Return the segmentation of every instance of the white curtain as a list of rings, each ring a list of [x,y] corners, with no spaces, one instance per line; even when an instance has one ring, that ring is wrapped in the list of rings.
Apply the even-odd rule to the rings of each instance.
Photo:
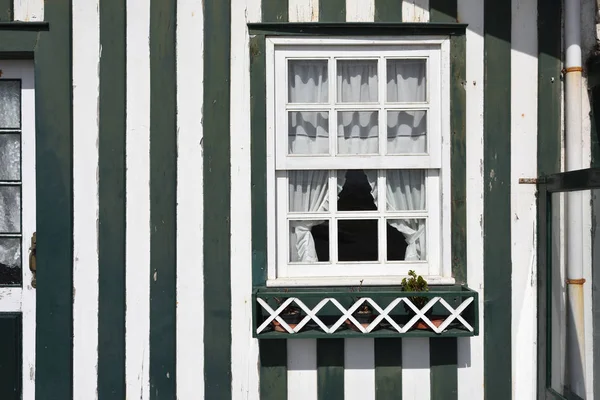
[[[338,111],[337,118],[337,134],[338,152],[342,154],[379,154],[379,129],[378,112],[365,110],[357,111]],[[336,93],[337,101],[347,103],[374,103],[379,102],[377,60],[344,60],[337,62]],[[323,104],[329,101],[327,60],[290,60],[289,65],[289,81],[288,99],[290,103]],[[329,114],[325,111],[294,111],[289,113],[289,154],[326,154],[330,152],[328,134]],[[426,111],[389,111],[386,117],[388,148],[390,154],[417,153],[426,152]],[[424,60],[387,60],[387,101],[392,102],[426,102],[425,65]],[[328,210],[328,171],[289,171],[290,210],[298,212],[314,212]],[[418,171],[387,171],[387,206],[392,210],[413,210],[424,209],[425,203],[423,173]],[[302,262],[318,262],[311,228],[324,222],[324,220],[293,221],[290,236],[291,261]],[[417,260],[425,258],[424,220],[389,220],[392,226],[402,232],[408,244],[406,260]],[[365,171],[371,188],[371,194],[377,204],[377,171]],[[345,182],[345,171],[338,171],[337,194],[341,191]]]
[[[425,192],[424,172],[419,170],[388,170],[386,173],[386,197],[387,207],[389,211],[413,211],[426,209]],[[403,234],[407,244],[405,257],[405,261],[426,260],[426,250],[425,219],[398,219],[396,220],[388,220],[389,224]],[[388,246],[393,245],[388,242]]]
[[[378,111],[344,111],[338,113],[338,154],[377,154],[379,150],[379,137]],[[364,61],[337,61],[337,98],[339,102],[360,103],[369,103],[378,102],[378,88],[377,61],[372,60]]]
[[[288,171],[289,193],[289,204],[291,212],[315,212],[328,210],[328,171],[301,170],[301,171]],[[311,232],[311,228],[326,221],[323,220],[302,220],[302,221],[291,221],[290,244],[291,251],[290,258],[290,262],[315,262],[319,261],[317,256],[314,239]]]
[[[288,154],[327,154],[329,150],[328,127],[328,112],[301,111],[299,112],[290,112],[288,118],[289,124],[288,135]],[[328,102],[328,76],[326,60],[294,60],[289,62],[289,82],[288,99],[290,103],[320,104]]]

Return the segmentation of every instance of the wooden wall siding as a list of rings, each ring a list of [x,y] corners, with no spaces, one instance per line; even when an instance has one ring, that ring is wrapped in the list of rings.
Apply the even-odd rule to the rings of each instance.
[[[73,140],[73,211],[74,215],[73,228],[74,239],[73,246],[73,287],[82,289],[75,293],[73,302],[74,324],[73,349],[73,398],[95,398],[98,387],[98,378],[87,371],[96,369],[98,365],[99,307],[99,200],[98,196],[99,124],[98,120],[100,80],[98,68],[100,60],[100,18],[98,1],[73,3]],[[104,225],[108,222],[103,211]],[[106,376],[102,370],[101,377]]]
[[[511,165],[518,165],[518,168],[511,168],[510,179],[511,205],[510,214],[513,218],[511,225],[511,250],[513,259],[520,260],[518,264],[513,264],[511,281],[513,285],[511,323],[512,363],[513,398],[536,398],[536,388],[530,384],[536,379],[536,352],[537,334],[536,312],[537,296],[536,265],[536,217],[536,196],[537,188],[533,185],[518,184],[519,178],[532,177],[537,176],[537,137],[531,132],[536,132],[538,123],[537,106],[538,90],[536,77],[538,73],[537,54],[538,41],[537,32],[537,5],[535,1],[521,0],[512,0],[511,70],[519,72],[511,75],[511,91],[510,98],[511,108],[510,137]]]
[[[466,141],[467,145],[466,160],[466,195],[468,211],[466,215],[467,236],[466,267],[469,286],[479,290],[480,332],[482,332],[485,326],[483,301],[485,290],[483,283],[484,273],[483,235],[484,231],[483,208],[483,197],[484,185],[483,168],[484,147],[482,137],[483,128],[484,100],[484,2],[469,0],[457,0],[457,19],[461,22],[469,24],[466,34],[466,83],[465,87],[466,103]],[[458,399],[476,399],[484,399],[484,366],[483,335],[477,337],[457,339],[457,361]],[[432,17],[443,9],[439,5],[443,2],[438,2],[438,11],[432,13]]]

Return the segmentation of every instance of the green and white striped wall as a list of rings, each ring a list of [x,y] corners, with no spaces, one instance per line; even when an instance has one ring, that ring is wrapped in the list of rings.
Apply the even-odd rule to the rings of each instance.
[[[535,177],[540,172],[555,172],[560,158],[560,68],[561,12],[558,0],[129,0],[14,0],[15,19],[47,19],[51,28],[40,36],[36,49],[38,159],[46,168],[38,172],[38,180],[57,182],[38,192],[38,312],[36,392],[39,399],[321,399],[535,399],[535,384],[535,187],[518,185],[519,177]],[[422,339],[350,339],[258,341],[251,336],[252,251],[250,62],[247,22],[286,22],[318,21],[459,22],[468,24],[462,59],[462,90],[452,95],[464,99],[464,125],[453,132],[453,140],[463,141],[465,153],[456,155],[463,163],[466,190],[452,207],[464,220],[452,233],[462,241],[454,261],[463,275],[457,278],[480,292],[480,336],[472,338]],[[35,17],[27,16],[27,7],[35,8]]]

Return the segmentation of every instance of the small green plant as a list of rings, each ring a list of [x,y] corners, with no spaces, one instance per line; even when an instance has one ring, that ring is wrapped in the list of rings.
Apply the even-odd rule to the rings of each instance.
[[[371,308],[368,304],[367,302],[363,302],[359,308],[358,307],[357,313],[372,313],[372,309]],[[363,281],[361,278],[359,287],[357,289],[351,288],[350,289],[351,292],[358,291],[356,292],[361,292],[362,287],[364,279]],[[353,303],[355,303],[359,301],[362,297],[359,296],[355,297],[353,295],[352,299]]]
[[[429,292],[428,284],[422,276],[416,274],[414,270],[410,270],[408,274],[410,278],[403,278],[401,285],[403,291],[412,292]],[[422,309],[428,301],[428,298],[420,296],[418,297],[408,297],[414,305],[420,309]]]

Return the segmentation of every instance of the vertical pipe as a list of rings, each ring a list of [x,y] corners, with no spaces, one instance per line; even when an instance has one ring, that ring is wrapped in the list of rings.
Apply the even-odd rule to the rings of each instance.
[[[583,265],[583,205],[581,192],[572,192],[567,195],[566,221],[567,239],[567,321],[567,380],[570,390],[581,397],[585,397],[585,355],[584,330]],[[581,86],[582,64],[580,31],[581,27],[581,0],[565,0],[565,131],[566,168],[568,171],[582,169],[582,143]]]

